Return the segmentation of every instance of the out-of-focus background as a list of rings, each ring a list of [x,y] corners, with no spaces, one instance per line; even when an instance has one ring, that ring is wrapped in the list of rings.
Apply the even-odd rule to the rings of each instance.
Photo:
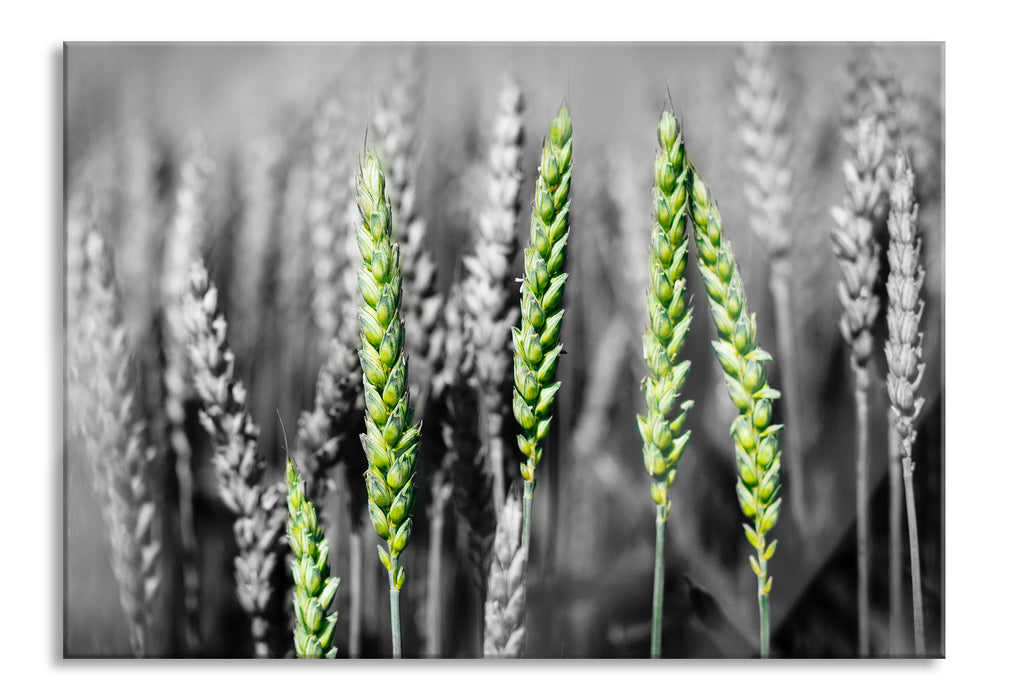
[[[310,148],[313,118],[325,98],[340,100],[347,173],[355,166],[381,94],[396,80],[404,56],[418,70],[418,206],[443,293],[461,273],[460,255],[472,248],[491,122],[503,77],[512,76],[526,95],[523,203],[531,202],[540,145],[555,110],[567,100],[574,125],[572,224],[558,406],[538,482],[528,601],[527,657],[646,657],[652,592],[654,518],[634,415],[643,409],[641,343],[656,122],[669,99],[683,126],[686,147],[719,203],[766,350],[778,358],[767,253],[751,231],[739,137],[737,45],[590,44],[314,45],[69,45],[66,49],[66,192],[86,185],[97,192],[104,228],[112,241],[128,334],[140,363],[157,363],[154,292],[181,164],[194,141],[203,145],[209,162],[208,231],[202,250],[227,315],[248,273],[241,243],[254,202],[247,186],[264,149],[275,153],[264,190],[280,203]],[[842,131],[849,94],[849,65],[866,46],[840,45],[774,45],[773,56],[786,95],[799,196],[791,219],[794,233],[792,286],[802,422],[785,428],[802,435],[807,513],[800,527],[789,504],[789,463],[783,462],[784,515],[775,529],[772,653],[777,656],[838,657],[857,653],[853,398],[847,348],[839,332],[838,269],[830,244],[831,209],[843,200],[842,160],[847,153]],[[674,484],[666,560],[665,656],[750,657],[758,648],[756,592],[736,496],[730,423],[734,415],[708,340],[714,337],[699,276],[689,269],[695,317],[684,354],[694,363],[683,393],[697,402],[687,425],[694,432]],[[928,655],[944,654],[943,614],[943,50],[940,44],[873,46],[916,107],[909,119],[920,142],[920,219],[923,238],[925,371],[915,477]],[[311,340],[275,331],[286,327],[276,304],[287,278],[279,272],[304,259],[303,212],[272,217],[259,294],[261,318],[230,318],[238,366],[273,477],[281,474],[284,450],[277,411],[289,429],[309,406],[321,358],[301,351]],[[67,656],[119,656],[131,653],[99,508],[70,441],[65,447],[65,525],[64,651]],[[216,496],[207,442],[191,405],[189,433],[196,447],[195,516],[200,552],[202,630],[206,657],[248,656],[247,623],[234,595],[231,517]],[[872,655],[912,653],[909,572],[903,543],[903,640],[890,649],[888,510],[885,361],[879,350],[870,402]],[[454,556],[455,523],[448,517],[442,653],[451,657],[477,655],[469,631],[479,608]],[[422,655],[427,498],[422,482],[403,601],[405,656]],[[373,589],[366,598],[363,656],[389,656],[387,606],[379,560],[365,548]],[[180,580],[167,571],[155,654],[179,655]],[[167,559],[172,560],[172,475],[162,473]],[[338,640],[346,640],[346,596],[338,595]],[[342,577],[348,548],[335,542],[334,574]],[[347,516],[336,495],[324,507],[334,523]],[[529,209],[520,213],[520,243],[526,243]],[[782,386],[777,362],[770,363],[771,385]]]

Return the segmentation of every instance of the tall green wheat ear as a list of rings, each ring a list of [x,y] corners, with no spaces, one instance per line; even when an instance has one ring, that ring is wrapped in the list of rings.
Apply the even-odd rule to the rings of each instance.
[[[119,589],[120,601],[128,621],[132,649],[136,656],[145,656],[151,653],[150,630],[161,585],[161,543],[158,527],[159,513],[151,490],[151,465],[154,451],[146,446],[145,425],[135,417],[132,377],[132,359],[122,318],[121,298],[116,286],[111,255],[103,237],[92,218],[84,237],[85,273],[81,339],[89,345],[85,355],[88,362],[83,389],[88,405],[81,419],[85,457],[89,463],[111,546],[112,567]]]
[[[227,339],[227,323],[217,304],[217,289],[211,282],[201,259],[196,259],[191,268],[189,289],[183,300],[183,309],[189,332],[188,350],[193,369],[193,380],[200,403],[200,421],[210,437],[214,450],[211,460],[218,479],[218,492],[225,506],[237,516],[233,528],[238,549],[235,563],[238,602],[250,617],[255,655],[260,658],[269,657],[270,617],[274,591],[270,581],[277,561],[276,547],[285,522],[283,483],[264,484],[265,465],[258,453],[259,430],[246,407],[247,392],[235,374],[235,358]]]
[[[385,542],[387,549],[379,548],[379,556],[389,575],[393,654],[396,659],[402,656],[399,610],[399,593],[405,579],[405,570],[398,560],[408,543],[412,526],[415,462],[420,442],[420,425],[414,423],[410,402],[404,327],[400,309],[401,277],[399,245],[394,242],[389,202],[385,193],[385,179],[378,157],[368,152],[361,163],[357,186],[357,197],[361,218],[357,236],[362,263],[358,271],[361,299],[358,319],[361,336],[360,352],[366,408],[365,420],[366,432],[360,436],[369,465],[366,475],[369,514],[377,534]]]
[[[730,428],[735,442],[737,476],[736,493],[743,515],[752,520],[753,525],[743,524],[747,539],[756,552],[749,560],[758,581],[758,598],[760,614],[760,653],[765,658],[769,655],[770,636],[769,595],[774,577],[768,575],[768,561],[776,550],[777,540],[768,543],[767,536],[779,517],[781,506],[779,434],[784,426],[772,424],[773,401],[781,395],[769,386],[765,366],[771,357],[758,343],[756,315],[748,312],[743,283],[731,246],[724,236],[720,214],[707,186],[692,166],[688,166],[690,181],[690,204],[697,250],[698,267],[706,289],[709,306],[718,338],[712,344],[717,358],[722,367],[729,396],[740,412]]]
[[[651,652],[653,659],[661,656],[662,609],[664,578],[664,544],[665,526],[669,511],[669,493],[679,461],[691,434],[683,428],[692,401],[677,402],[690,367],[690,361],[677,361],[692,319],[686,288],[686,272],[689,241],[686,231],[688,196],[687,190],[688,176],[682,137],[677,120],[672,111],[664,111],[660,118],[658,128],[659,148],[655,163],[653,195],[654,223],[652,227],[649,257],[650,284],[646,298],[649,323],[642,338],[644,358],[650,373],[642,382],[647,408],[647,414],[636,416],[643,443],[644,464],[652,480],[650,491],[656,510],[656,533]]]
[[[918,537],[913,485],[914,464],[912,450],[916,435],[915,425],[925,401],[918,393],[925,365],[922,356],[922,335],[919,330],[924,304],[921,294],[925,271],[920,263],[921,242],[917,228],[918,208],[913,196],[914,176],[905,156],[901,154],[895,159],[894,180],[890,193],[890,212],[888,222],[890,241],[887,255],[890,267],[887,288],[889,300],[887,312],[888,338],[884,346],[888,365],[887,387],[897,431],[900,437],[900,454],[902,465],[910,549],[913,615],[916,655],[924,655],[925,647]]]
[[[852,153],[843,165],[846,193],[843,207],[835,207],[832,211],[835,225],[831,232],[833,249],[840,266],[842,279],[838,289],[843,311],[839,329],[850,349],[855,382],[856,440],[856,527],[858,558],[857,596],[858,600],[858,646],[860,655],[864,657],[870,654],[868,584],[869,579],[868,478],[868,394],[870,387],[869,363],[872,358],[874,346],[872,328],[879,311],[880,302],[875,289],[880,267],[879,247],[875,235],[875,221],[883,201],[888,179],[885,162],[886,136],[882,122],[870,115],[860,120],[852,136]]]
[[[541,443],[549,431],[554,400],[560,388],[560,381],[553,381],[562,348],[560,337],[564,312],[561,301],[568,275],[564,271],[568,241],[570,194],[572,167],[572,125],[568,108],[565,103],[551,124],[543,149],[536,183],[528,246],[524,252],[524,275],[521,292],[521,328],[513,330],[514,368],[513,413],[524,434],[518,436],[518,446],[525,458],[520,470],[524,481],[522,543],[528,545],[531,531],[535,470],[542,457]]]
[[[293,556],[291,567],[294,584],[293,604],[297,622],[294,632],[295,652],[299,658],[336,658],[337,650],[333,643],[337,612],[329,612],[341,581],[329,576],[329,548],[312,502],[305,494],[304,486],[293,460],[288,458],[286,466],[287,506],[288,510],[287,537]]]
[[[522,544],[520,538],[523,516],[517,493],[514,489],[509,495],[500,513],[494,540],[485,607],[484,658],[508,657],[516,658],[523,656],[526,634],[525,617],[526,611],[528,547]]]

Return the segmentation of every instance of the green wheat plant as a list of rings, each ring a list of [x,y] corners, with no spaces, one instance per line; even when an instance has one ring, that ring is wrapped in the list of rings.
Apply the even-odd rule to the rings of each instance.
[[[360,355],[365,401],[365,432],[361,437],[368,464],[366,479],[369,514],[376,532],[386,545],[377,547],[389,579],[391,626],[394,659],[402,656],[399,597],[405,578],[405,570],[399,559],[408,543],[412,527],[415,463],[420,443],[420,425],[414,422],[410,401],[404,326],[400,309],[401,282],[400,249],[393,236],[390,203],[386,195],[384,174],[376,154],[366,153],[361,163],[357,185],[357,198],[361,221],[356,234],[362,261],[358,271],[361,299],[358,319],[361,337]]]
[[[528,547],[521,543],[523,512],[517,493],[513,488],[501,510],[494,539],[485,606],[484,658],[518,658],[524,654],[526,635],[525,617],[526,613]]]
[[[745,537],[756,552],[748,560],[757,578],[760,624],[760,655],[765,659],[769,654],[771,622],[768,597],[774,580],[768,571],[768,563],[777,548],[777,540],[768,542],[768,534],[779,518],[782,502],[781,495],[779,434],[784,426],[772,423],[773,402],[781,394],[769,386],[765,365],[772,357],[758,343],[756,315],[748,312],[744,286],[732,248],[723,233],[721,216],[707,186],[692,166],[688,164],[691,210],[699,270],[705,287],[712,318],[718,337],[711,345],[722,368],[729,396],[739,412],[729,429],[735,441],[737,478],[736,493],[742,512],[753,524],[744,524]]]
[[[193,381],[200,404],[199,418],[213,445],[212,463],[218,479],[218,493],[223,503],[236,517],[233,528],[238,550],[235,560],[235,574],[239,603],[250,618],[252,640],[257,659],[270,656],[270,615],[274,592],[271,581],[278,554],[276,550],[285,521],[284,502],[285,484],[265,482],[266,466],[259,454],[259,429],[246,408],[247,392],[241,381],[236,378],[235,358],[227,339],[227,322],[218,307],[218,290],[210,281],[202,260],[198,257],[191,265],[189,287],[183,299],[183,312],[189,333],[187,346],[193,369]]]
[[[518,446],[525,459],[521,467],[521,474],[524,482],[522,540],[523,546],[528,546],[531,532],[536,468],[542,457],[542,442],[549,431],[553,405],[561,384],[554,377],[562,349],[560,338],[564,312],[561,302],[568,275],[564,271],[568,238],[573,135],[569,110],[565,103],[551,123],[543,148],[535,189],[528,247],[524,251],[524,274],[521,290],[521,327],[513,330],[514,368],[513,413],[524,434],[518,436]]]
[[[925,272],[920,262],[921,242],[917,228],[918,207],[913,196],[914,175],[904,154],[896,156],[893,182],[890,192],[890,211],[888,220],[889,246],[887,253],[890,269],[887,285],[888,299],[887,317],[888,337],[884,348],[888,366],[887,387],[896,428],[900,438],[900,452],[909,540],[915,649],[917,655],[924,655],[925,647],[918,534],[914,496],[913,477],[915,467],[912,450],[916,436],[915,424],[925,402],[918,392],[924,370],[922,355],[922,335],[919,330],[924,304],[921,293]]]
[[[298,658],[336,658],[337,650],[333,642],[338,613],[330,611],[341,580],[329,576],[329,545],[324,535],[313,502],[306,496],[304,485],[294,461],[288,457],[286,464],[287,506],[288,512],[286,531],[293,558],[290,565],[294,583],[293,604],[296,620],[294,635],[295,652]]]
[[[679,461],[690,437],[690,431],[682,429],[693,401],[677,402],[690,367],[690,361],[677,361],[692,319],[686,288],[686,272],[689,241],[686,230],[688,201],[687,186],[688,175],[682,137],[677,120],[671,111],[664,111],[659,119],[658,134],[659,147],[654,170],[653,205],[654,217],[649,254],[650,285],[646,297],[648,324],[642,339],[644,358],[650,373],[642,382],[647,408],[647,414],[636,416],[643,445],[644,464],[651,478],[650,491],[656,509],[655,524],[656,533],[651,645],[651,658],[660,658],[663,607],[665,529],[670,507],[669,493]]]
[[[879,247],[874,234],[874,218],[881,205],[887,179],[885,159],[886,138],[883,123],[869,115],[859,121],[851,141],[852,154],[843,166],[846,194],[843,207],[835,207],[832,212],[835,223],[831,236],[834,252],[840,266],[842,279],[838,288],[842,308],[841,333],[849,347],[855,382],[854,388],[856,419],[856,527],[858,558],[857,592],[859,629],[858,646],[860,656],[869,655],[869,613],[868,594],[869,568],[868,491],[868,420],[870,380],[869,364],[874,351],[873,326],[881,305],[875,289],[880,267]]]
[[[803,528],[806,523],[806,493],[800,427],[803,421],[803,410],[799,403],[801,396],[798,386],[797,348],[794,335],[794,317],[792,307],[793,251],[795,234],[793,219],[797,206],[795,170],[791,163],[793,140],[788,125],[788,102],[782,83],[782,77],[773,59],[770,44],[743,44],[736,63],[739,80],[735,93],[740,115],[739,133],[743,149],[742,168],[746,175],[745,196],[750,208],[750,228],[768,254],[770,261],[770,290],[774,302],[776,343],[780,355],[781,377],[786,398],[783,403],[788,431],[784,438],[784,448],[790,476],[790,503],[797,522]]]

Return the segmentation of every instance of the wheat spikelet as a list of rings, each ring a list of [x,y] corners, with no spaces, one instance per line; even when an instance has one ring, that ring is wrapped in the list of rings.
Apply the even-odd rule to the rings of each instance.
[[[490,568],[485,606],[484,658],[508,657],[517,658],[524,654],[526,632],[525,623],[527,584],[527,565],[528,547],[521,544],[521,536],[523,517],[522,508],[517,494],[513,489],[500,512],[493,545],[493,554]]]
[[[164,347],[164,407],[169,429],[169,441],[175,460],[175,473],[178,486],[180,542],[182,555],[184,617],[182,622],[184,642],[190,653],[194,653],[200,645],[198,547],[193,520],[193,492],[192,449],[185,431],[186,415],[185,403],[193,396],[192,371],[186,348],[188,333],[182,307],[182,299],[186,289],[189,266],[199,251],[207,232],[207,202],[208,180],[213,166],[207,155],[205,145],[199,137],[194,137],[190,144],[188,153],[181,165],[173,215],[166,236],[161,282],[162,332]]]
[[[735,445],[737,475],[736,494],[743,513],[754,525],[743,524],[747,539],[756,551],[756,557],[750,556],[750,564],[758,580],[761,628],[760,640],[761,656],[768,656],[770,643],[769,594],[774,579],[768,575],[768,561],[776,550],[777,540],[767,543],[767,535],[777,521],[781,511],[779,434],[784,426],[772,424],[772,402],[781,395],[768,384],[765,363],[772,358],[758,343],[756,316],[748,313],[744,288],[732,247],[723,235],[721,216],[707,186],[692,166],[688,166],[690,182],[690,204],[697,251],[698,266],[706,291],[712,318],[718,337],[712,344],[717,358],[722,367],[729,396],[739,412],[731,427]]]
[[[218,492],[222,501],[236,516],[234,531],[239,552],[234,561],[238,599],[243,609],[250,615],[255,655],[261,658],[270,655],[268,613],[273,592],[270,581],[277,557],[275,548],[284,523],[284,487],[282,483],[264,485],[265,465],[257,453],[259,432],[246,407],[247,392],[235,375],[235,359],[227,340],[227,323],[217,306],[217,289],[210,281],[202,260],[196,259],[191,268],[189,289],[183,299],[183,312],[189,334],[187,347],[192,365],[194,386],[201,405],[199,417],[214,446],[212,461],[218,480]]]
[[[683,428],[692,401],[677,402],[690,367],[690,361],[676,362],[693,318],[686,291],[686,271],[689,240],[686,231],[688,197],[686,188],[688,176],[681,132],[672,111],[664,111],[660,118],[658,129],[659,148],[655,163],[653,195],[654,223],[652,227],[649,257],[650,284],[646,298],[649,322],[642,338],[644,357],[650,373],[642,382],[648,412],[636,417],[643,444],[644,464],[651,478],[650,491],[656,510],[656,532],[655,577],[651,651],[653,658],[660,658],[661,650],[663,572],[664,568],[663,547],[665,525],[669,511],[669,492],[679,461],[691,434]]]
[[[889,301],[887,311],[888,338],[885,344],[888,373],[886,382],[896,429],[899,436],[910,544],[915,645],[917,655],[924,655],[925,651],[917,529],[913,487],[914,464],[912,450],[916,435],[914,425],[925,402],[918,391],[923,375],[922,335],[919,330],[924,304],[921,294],[925,271],[920,263],[921,242],[917,229],[918,208],[913,195],[914,177],[905,155],[901,154],[895,159],[894,179],[890,194],[890,211],[888,221],[890,244],[887,255],[890,266],[887,288]]]
[[[337,612],[329,613],[340,583],[340,579],[329,577],[329,547],[319,522],[313,502],[308,498],[294,462],[289,457],[286,464],[287,503],[288,515],[286,527],[287,537],[293,556],[290,566],[294,583],[293,605],[296,618],[294,637],[295,652],[299,658],[336,658],[337,650],[332,641],[337,619]]]
[[[122,318],[121,301],[115,282],[110,252],[92,217],[84,235],[85,267],[84,289],[86,297],[82,311],[82,341],[88,344],[87,369],[81,390],[87,401],[86,413],[81,417],[86,457],[91,466],[94,486],[98,495],[112,550],[112,566],[120,591],[120,600],[129,625],[131,646],[135,655],[144,656],[151,652],[149,635],[156,601],[161,585],[161,543],[157,528],[158,510],[152,495],[150,470],[154,452],[145,445],[143,423],[135,418],[133,390],[131,386],[132,362]]]
[[[505,484],[504,445],[502,435],[503,422],[508,403],[508,370],[512,359],[509,348],[510,330],[517,324],[519,311],[513,291],[514,283],[509,273],[518,245],[517,225],[520,205],[519,195],[522,182],[521,157],[524,137],[522,92],[514,82],[506,81],[501,88],[497,113],[493,124],[488,163],[487,204],[480,213],[474,250],[462,260],[466,273],[463,283],[464,332],[475,353],[475,377],[481,390],[477,408],[482,418],[493,480],[495,507],[503,503]]]
[[[388,194],[392,209],[391,220],[400,240],[403,281],[403,321],[408,330],[406,352],[412,359],[411,388],[419,416],[423,416],[431,381],[438,374],[444,334],[439,325],[440,311],[444,301],[437,292],[436,266],[426,245],[426,225],[417,212],[417,148],[416,121],[419,108],[419,71],[417,58],[405,53],[398,61],[390,90],[383,95],[373,123],[388,185]]]
[[[535,470],[542,457],[541,443],[549,431],[554,400],[560,388],[560,382],[553,380],[562,347],[560,335],[564,312],[561,301],[568,275],[564,271],[568,239],[569,201],[572,167],[572,126],[567,106],[563,105],[552,123],[544,143],[536,185],[531,221],[529,245],[524,252],[524,276],[521,295],[521,329],[513,329],[514,371],[513,413],[524,434],[518,436],[518,447],[527,460],[521,466],[524,488],[523,544],[528,545],[531,525]]]
[[[367,153],[362,160],[357,187],[357,199],[362,221],[356,233],[362,262],[358,270],[361,304],[358,316],[361,342],[360,358],[366,407],[366,432],[360,437],[368,460],[367,485],[369,514],[378,536],[385,541],[387,549],[377,548],[389,576],[394,658],[402,654],[399,626],[399,592],[405,580],[405,570],[398,559],[407,545],[412,527],[415,463],[420,441],[420,426],[414,422],[410,399],[404,325],[400,311],[401,277],[399,245],[394,242],[390,205],[385,190],[385,178],[379,161],[373,153]]]

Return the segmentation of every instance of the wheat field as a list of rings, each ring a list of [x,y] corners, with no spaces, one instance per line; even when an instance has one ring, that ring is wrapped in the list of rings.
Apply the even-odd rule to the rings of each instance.
[[[679,658],[944,656],[945,652],[944,477],[944,62],[941,44],[364,44],[158,45],[70,44],[66,47],[63,653],[65,657],[293,657],[303,652],[347,658],[421,657],[636,658],[650,655]],[[690,363],[672,385],[691,410],[672,432],[641,380],[665,375],[648,346],[673,337],[655,318],[674,312],[662,281],[672,265],[652,227],[675,232],[682,225],[682,302],[692,308],[675,361]],[[689,431],[667,478],[644,446]],[[903,227],[889,245],[892,191]],[[656,163],[681,156],[673,183]],[[916,520],[910,545],[905,497],[913,499]],[[901,440],[891,437],[893,411],[903,416]],[[662,142],[673,118],[681,144]],[[906,387],[886,375],[904,367]]]

